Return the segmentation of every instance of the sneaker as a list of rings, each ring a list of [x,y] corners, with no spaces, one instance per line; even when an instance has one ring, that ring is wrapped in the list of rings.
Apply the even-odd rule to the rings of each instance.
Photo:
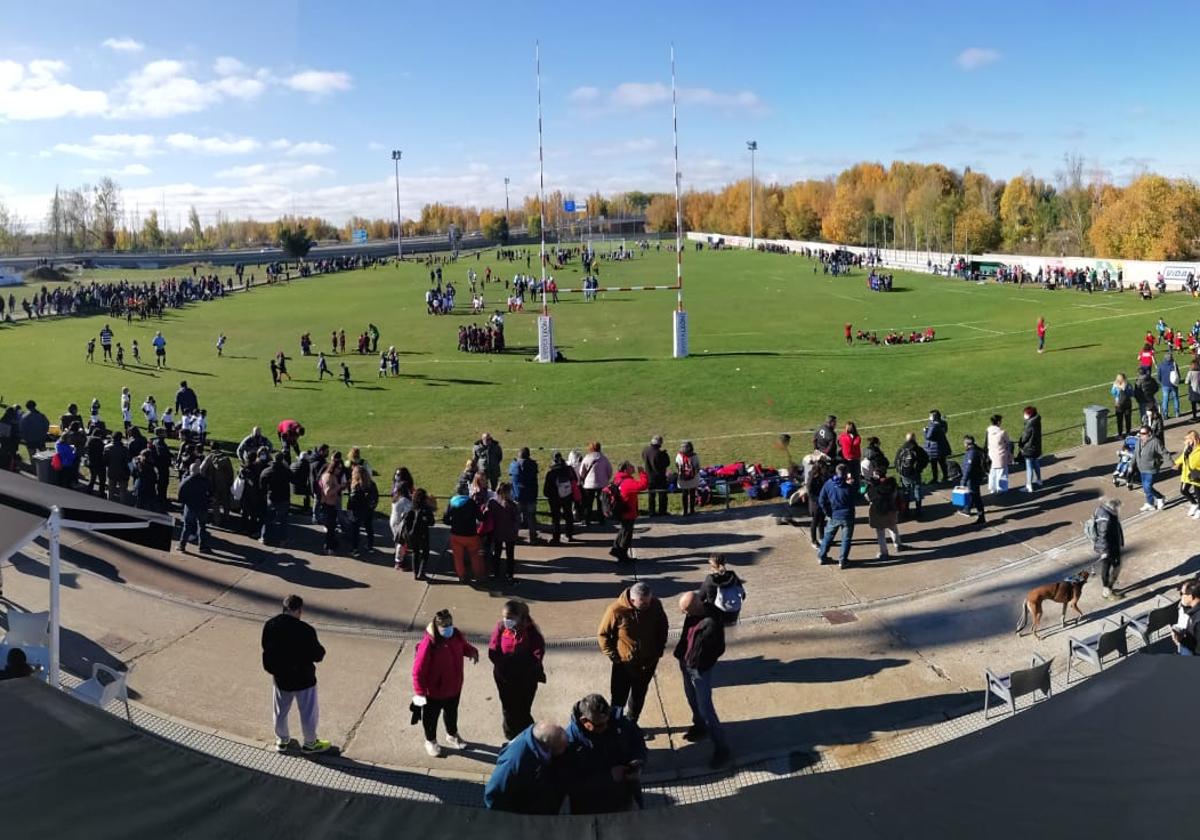
[[[1148,503],[1144,503],[1139,509],[1140,512],[1144,512],[1154,510],[1154,506]]]
[[[1192,519],[1200,519],[1200,510],[1199,508],[1196,512],[1190,515]]]
[[[1115,600],[1119,600],[1124,597],[1124,593],[1114,587],[1111,590],[1111,597]]]
[[[1101,597],[1106,600],[1110,600],[1112,597],[1112,592],[1109,587],[1102,588]]]
[[[691,742],[697,742],[707,737],[707,731],[705,728],[694,725],[683,733],[682,738],[684,741]]]
[[[331,748],[331,744],[328,740],[316,739],[316,740],[303,744],[301,748],[302,752],[309,754],[314,754],[326,752]]]
[[[1156,509],[1160,511],[1164,509],[1165,503],[1165,498],[1160,497],[1156,499],[1155,505]]]
[[[431,757],[440,757],[442,753],[440,746],[434,741],[426,740],[424,745],[426,753]]]
[[[275,747],[277,753],[286,753],[290,748],[292,742],[291,739],[282,739],[276,738]]]
[[[459,736],[454,735],[452,736],[447,736],[447,743],[451,748],[462,751],[468,749],[467,742],[463,741]]]

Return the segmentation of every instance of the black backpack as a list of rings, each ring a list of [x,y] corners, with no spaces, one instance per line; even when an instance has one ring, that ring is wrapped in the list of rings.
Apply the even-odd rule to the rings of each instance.
[[[901,448],[896,465],[898,474],[905,478],[912,479],[917,477],[920,472],[920,461],[917,448],[905,446]]]
[[[609,519],[619,518],[624,514],[626,506],[625,501],[621,494],[619,485],[615,482],[611,482],[601,490],[600,495],[601,508],[605,517]]]

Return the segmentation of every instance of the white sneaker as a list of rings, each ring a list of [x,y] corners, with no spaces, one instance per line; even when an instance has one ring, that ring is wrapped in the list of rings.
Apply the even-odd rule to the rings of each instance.
[[[468,744],[456,735],[452,736],[447,736],[447,743],[451,748],[462,751],[468,748]]]
[[[1111,588],[1105,587],[1102,590],[1102,598],[1106,599],[1110,599],[1112,596]]]
[[[1155,505],[1156,509],[1160,511],[1164,509],[1165,503],[1165,499],[1161,497],[1156,499]]]
[[[431,757],[440,757],[442,753],[440,746],[435,741],[425,740],[425,752]]]
[[[1196,519],[1200,519],[1200,507],[1198,507],[1197,511],[1194,513],[1190,514],[1191,518]]]
[[[1189,517],[1194,517],[1197,511],[1200,510],[1200,505],[1192,504],[1188,508],[1186,515]]]
[[[1139,511],[1144,512],[1154,510],[1154,506],[1148,503],[1144,503],[1140,508]]]

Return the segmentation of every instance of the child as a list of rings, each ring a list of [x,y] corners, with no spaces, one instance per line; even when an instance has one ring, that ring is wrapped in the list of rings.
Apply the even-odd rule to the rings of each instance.
[[[116,364],[123,369],[125,368],[124,359],[124,349],[119,341],[116,346]]]
[[[163,412],[161,419],[162,426],[165,430],[167,437],[172,438],[175,436],[175,424],[172,407],[168,406]]]
[[[216,346],[218,357],[221,357],[223,354],[223,348],[226,342],[226,337],[224,333],[219,333],[218,340],[217,338]]]
[[[207,414],[206,409],[200,409],[198,414],[193,420],[193,427],[198,437],[200,444],[203,446],[207,444]]]
[[[95,338],[91,336],[88,340],[86,348],[86,362],[94,362]]]
[[[387,376],[388,368],[388,358],[386,353],[380,353],[379,366],[377,378],[382,378]]]
[[[318,355],[317,365],[318,367],[319,381],[322,381],[324,375],[329,374],[332,378],[333,374],[329,369],[328,364],[322,351]]]
[[[435,521],[435,504],[424,488],[419,488],[413,493],[412,506],[415,514],[407,548],[412,552],[412,567],[415,580],[422,581],[426,579],[425,571],[429,558],[429,532]]]
[[[94,398],[91,404],[90,411],[90,420],[89,427],[94,427],[100,424],[100,419],[99,415],[101,406],[98,398]]]
[[[340,362],[341,374],[341,380],[346,387],[350,387],[352,385],[352,381],[349,368],[345,362]]]
[[[153,395],[147,397],[141,408],[146,418],[148,431],[152,435],[154,434],[157,421],[157,407]]]
[[[389,521],[395,542],[394,566],[396,570],[404,570],[409,539],[413,529],[414,521],[416,517],[411,496],[411,489],[407,483],[401,482],[393,495],[391,515]]]
[[[282,350],[277,353],[277,365],[280,382],[285,377],[290,381],[292,380],[286,366],[286,357]]]
[[[140,350],[138,343],[136,339],[134,339],[131,344],[131,349],[134,361],[139,364],[141,363]]]
[[[120,402],[123,425],[126,434],[132,426],[131,401],[131,395],[128,387],[123,387],[120,394]]]

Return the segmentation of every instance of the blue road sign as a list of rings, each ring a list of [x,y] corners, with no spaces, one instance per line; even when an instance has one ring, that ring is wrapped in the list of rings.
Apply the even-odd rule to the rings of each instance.
[[[358,228],[353,231],[352,240],[355,244],[365,244],[368,240],[368,236],[366,228]]]
[[[574,213],[576,208],[574,200],[564,200],[563,207],[564,211],[568,213]]]

